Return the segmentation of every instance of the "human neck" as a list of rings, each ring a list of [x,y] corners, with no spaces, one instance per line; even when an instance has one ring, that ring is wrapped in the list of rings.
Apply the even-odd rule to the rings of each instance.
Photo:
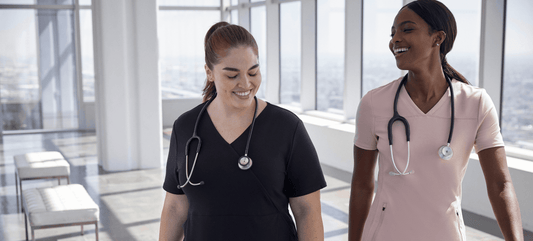
[[[405,87],[412,99],[416,99],[420,101],[426,102],[430,102],[432,99],[441,97],[447,89],[448,85],[446,80],[441,66],[437,65],[423,70],[409,70],[407,84],[406,82]]]
[[[251,105],[243,108],[237,108],[231,105],[224,103],[221,98],[215,98],[211,104],[208,108],[208,112],[211,114],[215,115],[220,118],[227,119],[231,119],[246,118],[253,114],[254,110],[256,104],[254,99]]]

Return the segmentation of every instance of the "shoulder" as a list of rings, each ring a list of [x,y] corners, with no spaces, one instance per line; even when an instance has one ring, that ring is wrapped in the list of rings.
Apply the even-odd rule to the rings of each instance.
[[[388,115],[392,110],[394,98],[403,77],[401,77],[382,86],[373,89],[364,95],[359,104],[359,111],[364,113],[362,114],[369,114],[369,111],[375,115]]]
[[[190,125],[191,123],[194,124],[201,110],[206,103],[207,102],[204,102],[191,109],[187,111],[182,114],[174,121],[173,128],[178,128],[176,127]]]
[[[488,111],[494,107],[492,100],[486,91],[486,90],[480,87],[474,86],[455,80],[453,81],[454,98],[456,102],[456,116],[460,118],[463,117],[474,118],[478,118],[478,114],[484,113]]]
[[[264,111],[266,115],[265,116],[270,119],[288,124],[296,124],[301,121],[299,117],[294,113],[291,111],[276,105],[267,102],[267,106]]]

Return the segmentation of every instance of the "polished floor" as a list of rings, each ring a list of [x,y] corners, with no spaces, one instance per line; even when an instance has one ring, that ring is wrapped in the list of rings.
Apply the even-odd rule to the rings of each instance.
[[[13,156],[30,152],[45,151],[60,151],[66,158],[71,166],[71,183],[78,183],[83,185],[100,208],[99,236],[101,240],[157,240],[158,236],[160,216],[165,193],[161,188],[164,177],[164,169],[156,169],[109,173],[103,170],[97,165],[95,132],[65,132],[60,133],[12,135],[4,136],[0,148],[0,240],[25,240],[24,221],[24,215],[18,212],[20,204],[16,197]],[[348,207],[350,188],[350,173],[344,172],[328,166],[324,166],[328,187],[322,190],[321,196],[322,210],[326,241],[347,240]],[[465,218],[468,240],[504,240],[493,235],[500,235],[494,221],[486,218],[465,212]],[[79,226],[36,230],[35,235],[37,240],[95,240],[95,231],[93,225],[85,225],[85,235],[81,235]],[[57,185],[57,181],[36,180],[23,182],[24,189],[45,186]],[[165,157],[168,150],[168,130],[164,136]]]

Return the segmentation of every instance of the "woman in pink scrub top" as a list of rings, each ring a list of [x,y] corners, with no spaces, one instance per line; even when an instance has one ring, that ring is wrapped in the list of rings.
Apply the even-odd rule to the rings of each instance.
[[[369,92],[363,97],[358,108],[354,152],[354,173],[352,182],[349,215],[349,240],[428,240],[437,241],[466,240],[465,229],[461,210],[462,182],[472,148],[477,152],[487,186],[488,195],[501,230],[506,240],[524,240],[519,207],[507,165],[503,141],[500,132],[497,113],[489,96],[483,89],[469,85],[468,81],[447,63],[446,55],[452,48],[457,31],[453,14],[440,2],[433,0],[418,0],[408,4],[399,11],[392,26],[389,47],[396,60],[397,68],[408,71],[407,75]],[[406,119],[410,127],[410,141],[407,140],[406,129],[401,121],[394,122],[390,128],[394,145],[389,144],[388,122],[393,118],[395,97],[398,91],[397,112]],[[453,132],[449,145],[453,151],[453,156],[447,160],[439,155],[439,148],[447,143],[451,128]],[[379,161],[378,188],[374,198],[374,171],[378,155]],[[454,123],[452,127],[452,97],[454,105]]]

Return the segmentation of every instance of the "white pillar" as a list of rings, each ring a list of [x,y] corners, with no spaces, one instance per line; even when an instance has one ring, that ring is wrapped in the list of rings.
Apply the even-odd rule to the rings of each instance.
[[[485,88],[495,105],[497,111],[501,118],[501,101],[503,70],[504,38],[505,18],[505,0],[490,0],[492,1],[482,0],[482,8],[480,42],[479,76],[479,86]]]
[[[275,0],[266,0],[267,36],[267,69],[268,83],[266,87],[266,91],[265,96],[268,101],[273,104],[280,104],[280,89],[279,91],[280,83],[280,27],[279,4],[272,2]]]
[[[239,0],[239,4],[238,13],[239,19],[238,21],[239,25],[250,31],[250,8],[249,8],[245,5],[249,4],[250,0]]]
[[[356,113],[360,99],[362,98],[361,94],[362,90],[362,49],[363,11],[363,0],[347,0],[345,3],[345,72],[344,105],[345,119],[351,119],[355,118]]]
[[[301,4],[301,78],[301,97],[300,101],[302,110],[316,110],[316,89],[317,85],[316,78],[316,65],[317,61],[316,52],[316,28],[317,4],[315,0],[311,1],[302,1]]]
[[[96,125],[98,145],[98,156],[100,164],[107,171],[118,171],[161,167],[162,161],[162,120],[160,84],[158,65],[157,16],[157,6],[156,1],[133,0],[93,0],[93,16],[95,63]]]

